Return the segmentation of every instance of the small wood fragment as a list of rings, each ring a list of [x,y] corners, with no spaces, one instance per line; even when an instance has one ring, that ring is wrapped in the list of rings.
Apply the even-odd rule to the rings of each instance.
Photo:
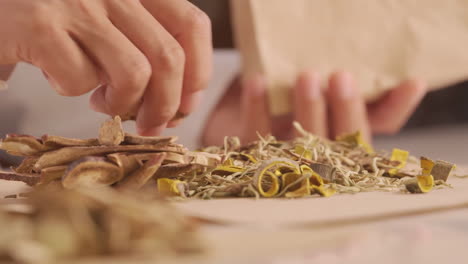
[[[23,182],[30,186],[35,186],[40,180],[40,179],[39,175],[31,174],[23,174],[11,172],[8,172],[0,171],[0,180],[14,181]]]
[[[122,190],[137,190],[144,186],[154,175],[160,167],[166,155],[165,153],[161,153],[144,163],[144,165],[131,174],[124,178],[116,187],[117,189]]]
[[[105,121],[102,125],[99,130],[99,142],[101,145],[112,146],[116,146],[123,142],[125,137],[125,134],[122,127],[121,119],[118,115],[111,120]]]
[[[73,162],[63,176],[62,181],[63,186],[68,189],[73,189],[83,187],[96,187],[109,186],[121,180],[123,176],[122,170],[117,166],[101,157],[86,157],[84,158]]]

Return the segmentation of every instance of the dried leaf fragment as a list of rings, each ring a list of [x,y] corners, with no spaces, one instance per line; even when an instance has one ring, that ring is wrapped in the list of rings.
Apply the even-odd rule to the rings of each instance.
[[[125,137],[125,134],[122,127],[121,119],[119,116],[115,116],[112,120],[105,121],[102,125],[99,130],[99,143],[103,145],[110,146],[116,146],[123,142]]]
[[[186,182],[178,180],[176,180],[165,178],[161,178],[157,180],[157,184],[158,192],[161,194],[169,196],[176,196],[187,197],[188,186]]]
[[[430,175],[435,163],[434,162],[434,161],[426,157],[421,157],[420,160],[420,165],[422,169],[422,175]]]
[[[92,188],[96,187],[109,186],[121,180],[123,176],[122,170],[117,166],[101,157],[86,157],[73,162],[69,167],[62,179],[62,186],[68,189],[73,189],[81,187]]]
[[[354,133],[342,135],[337,137],[337,141],[345,142],[354,146],[362,147],[366,152],[370,153],[374,153],[374,149],[373,148],[369,143],[365,141],[360,131]]]
[[[281,176],[283,186],[285,186],[282,188],[288,188],[287,192],[285,193],[285,197],[290,198],[295,198],[302,197],[310,195],[310,187],[309,178],[306,178],[301,181],[299,181],[303,175],[292,172],[288,173],[286,173]],[[293,183],[297,182],[298,180],[299,182],[295,184]]]
[[[400,169],[407,165],[406,164],[406,163],[409,156],[409,152],[404,150],[398,149],[394,149],[392,152],[392,154],[390,160],[393,161],[398,161],[399,163],[399,165],[394,168],[389,170],[389,174],[391,175],[395,175],[398,171],[398,169]]]

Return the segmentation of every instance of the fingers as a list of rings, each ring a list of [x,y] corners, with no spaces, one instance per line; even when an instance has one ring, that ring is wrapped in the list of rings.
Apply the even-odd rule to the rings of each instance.
[[[305,130],[322,137],[327,137],[328,135],[327,112],[325,100],[321,90],[321,84],[319,74],[312,72],[307,72],[300,75],[296,84],[296,90],[294,94],[294,98],[295,120],[300,123]]]
[[[135,108],[139,104],[146,87],[151,76],[151,66],[143,53],[107,19],[96,23],[92,28],[86,27],[76,33],[81,44],[101,68],[107,85],[100,88],[91,96],[91,105],[95,110],[112,115],[122,115],[126,114]]]
[[[42,69],[47,74],[49,82],[53,89],[57,91],[60,95],[67,96],[80,96],[94,89],[100,84],[99,71],[92,61],[72,38],[64,31],[57,30],[52,32],[48,30],[48,37],[41,40],[36,43],[32,52],[31,63]]]
[[[175,116],[181,100],[185,63],[185,56],[184,51],[177,41],[166,30],[137,0],[127,5],[124,0],[110,7],[111,11],[111,19],[114,25],[132,41],[147,57],[151,65],[152,71],[148,85],[144,95],[142,104],[137,117],[137,125],[139,133],[143,135],[153,135],[158,134],[166,127],[168,122]]]
[[[261,135],[266,135],[270,133],[270,117],[268,109],[268,104],[266,94],[266,84],[264,80],[261,76],[254,76],[245,78],[242,83],[241,106],[240,118],[242,130],[241,135],[241,140],[247,143],[258,139],[257,131]]]
[[[140,0],[146,9],[155,16],[158,20],[171,34],[180,44],[184,50],[186,57],[183,87],[183,93],[179,110],[183,114],[189,114],[195,109],[200,100],[200,95],[199,91],[205,89],[212,73],[212,52],[211,25],[209,17],[188,1],[184,0]]]
[[[330,137],[335,138],[343,134],[355,132],[359,130],[363,135],[365,139],[370,140],[370,132],[365,104],[365,103],[350,74],[345,72],[339,72],[332,75],[329,82],[329,88],[327,94],[327,100],[329,105],[330,121],[329,125],[331,130]]]
[[[373,132],[378,133],[396,133],[402,128],[423,98],[427,91],[426,85],[420,81],[408,81],[403,83],[396,88],[392,90],[385,96],[381,99],[368,107],[369,119]]]

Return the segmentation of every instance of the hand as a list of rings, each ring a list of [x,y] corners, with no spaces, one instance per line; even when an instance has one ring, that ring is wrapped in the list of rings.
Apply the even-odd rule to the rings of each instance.
[[[370,143],[371,133],[396,133],[401,129],[426,93],[426,87],[421,81],[408,81],[401,84],[372,104],[366,104],[355,84],[351,75],[345,72],[334,73],[330,78],[328,88],[323,92],[320,86],[320,76],[313,72],[306,72],[299,77],[293,91],[293,102],[294,112],[289,116],[272,118],[268,111],[268,104],[266,94],[266,86],[261,76],[255,76],[244,80],[241,84],[237,79],[226,92],[211,115],[206,125],[202,139],[205,145],[220,145],[226,135],[240,136],[241,141],[245,143],[258,139],[257,132],[262,135],[271,134],[281,139],[292,138],[295,134],[291,121],[298,121],[306,130],[323,137],[334,138],[342,134],[355,132],[359,129]]]
[[[209,18],[202,12],[186,0],[18,0],[0,0],[0,64],[12,64],[22,61],[28,62],[42,69],[54,89],[60,94],[66,96],[79,96],[94,90],[91,100],[91,107],[97,111],[113,115],[124,115],[136,112],[137,126],[141,135],[158,135],[166,126],[175,126],[179,121],[169,122],[175,116],[184,116],[192,112],[200,96],[200,92],[206,85],[210,77],[212,60],[211,29]]]

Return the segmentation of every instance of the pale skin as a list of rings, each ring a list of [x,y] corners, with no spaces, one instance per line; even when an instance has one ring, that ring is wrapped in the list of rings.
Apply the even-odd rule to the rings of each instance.
[[[360,131],[370,143],[372,134],[390,134],[398,132],[406,122],[426,93],[427,89],[423,82],[416,80],[405,81],[371,104],[367,104],[361,96],[353,78],[349,73],[342,71],[337,72],[330,76],[327,87],[322,88],[319,74],[313,71],[306,71],[299,76],[295,85],[291,90],[293,111],[291,115],[280,117],[272,117],[268,110],[267,89],[262,75],[245,77],[241,80],[236,80],[226,92],[211,115],[206,124],[202,137],[203,145],[222,145],[225,135],[238,136],[244,144],[258,139],[258,134],[263,136],[271,134],[280,139],[289,139],[295,135],[295,131],[292,125],[292,121],[298,121],[306,130],[322,137],[335,138],[340,135]]]
[[[3,79],[8,78],[11,66],[19,62],[31,63],[42,70],[57,93],[64,96],[79,96],[93,91],[90,104],[94,110],[111,115],[135,115],[138,132],[143,135],[158,135],[167,127],[175,126],[181,120],[175,120],[174,116],[186,116],[194,110],[200,99],[200,93],[206,86],[211,76],[211,62],[212,52],[210,20],[205,14],[186,0],[4,0],[0,0],[0,56]]]

